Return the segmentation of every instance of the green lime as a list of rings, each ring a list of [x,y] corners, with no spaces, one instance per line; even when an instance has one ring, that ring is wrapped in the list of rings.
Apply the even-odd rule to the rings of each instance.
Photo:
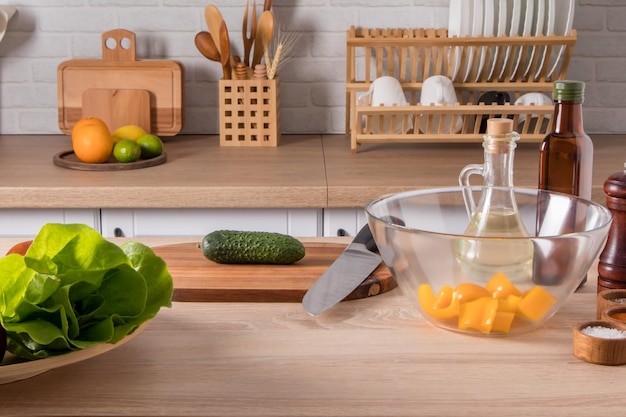
[[[125,163],[134,162],[138,160],[141,155],[141,148],[138,143],[132,140],[128,139],[123,139],[116,143],[113,150],[113,154],[115,158],[118,162]]]
[[[151,134],[147,134],[140,137],[136,140],[137,144],[141,147],[141,157],[145,159],[153,158],[159,156],[163,151],[163,144],[161,140],[158,136]]]

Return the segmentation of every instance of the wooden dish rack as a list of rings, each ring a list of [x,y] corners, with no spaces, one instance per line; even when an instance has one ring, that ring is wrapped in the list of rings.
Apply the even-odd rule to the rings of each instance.
[[[554,80],[565,78],[577,36],[574,29],[566,36],[447,37],[447,29],[404,29],[356,28],[352,26],[347,32],[346,109],[346,133],[351,132],[351,148],[354,153],[360,144],[382,142],[481,142],[483,137],[479,127],[484,117],[511,117],[521,138],[525,142],[540,142],[550,128],[554,105],[494,105],[477,104],[481,95],[490,91],[507,92],[512,103],[525,93],[538,92],[551,96]],[[444,75],[452,80],[459,102],[454,105],[437,106],[420,104],[420,91],[424,80],[433,75]],[[400,83],[408,101],[408,105],[371,106],[370,95],[365,95],[374,80],[387,75],[395,77]],[[462,117],[462,127],[458,132],[446,133],[442,123],[446,115]],[[462,63],[466,62],[471,53],[474,57],[471,68],[454,71]],[[402,133],[394,133],[384,127],[402,123]],[[486,65],[479,71],[480,60],[476,56],[484,51]],[[418,127],[425,117],[428,134],[423,132]],[[560,51],[558,61],[551,61],[550,57]],[[513,57],[518,57],[520,64],[516,70]],[[532,79],[526,78],[525,73],[532,75]],[[505,59],[508,48],[510,59]],[[464,72],[470,73],[467,81]],[[376,117],[380,123],[372,123]],[[520,126],[520,115],[523,120]]]

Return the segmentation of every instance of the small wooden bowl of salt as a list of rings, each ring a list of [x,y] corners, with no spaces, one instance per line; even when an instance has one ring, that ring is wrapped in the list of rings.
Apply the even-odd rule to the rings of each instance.
[[[604,311],[610,308],[619,307],[626,307],[626,289],[612,289],[608,290],[604,290],[598,293],[597,300],[597,313],[596,318],[601,319]]]
[[[594,320],[580,323],[575,326],[573,332],[573,352],[575,357],[590,363],[604,365],[621,365],[626,364],[626,330],[618,327],[610,321],[604,320]]]

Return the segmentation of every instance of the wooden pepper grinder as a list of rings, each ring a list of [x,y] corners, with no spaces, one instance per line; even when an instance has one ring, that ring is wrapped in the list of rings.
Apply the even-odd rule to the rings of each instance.
[[[626,289],[626,164],[625,162],[623,172],[613,174],[604,182],[604,191],[606,195],[606,204],[608,208],[612,213],[613,219],[608,235],[607,242],[599,258],[597,292],[608,289]]]

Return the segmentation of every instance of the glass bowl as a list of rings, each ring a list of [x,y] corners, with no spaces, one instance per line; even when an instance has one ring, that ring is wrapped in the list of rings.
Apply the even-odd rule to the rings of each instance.
[[[579,285],[605,244],[612,217],[610,211],[599,204],[572,196],[533,189],[496,189],[492,187],[474,187],[466,190],[466,198],[461,187],[411,191],[380,197],[367,204],[365,208],[367,219],[384,262],[389,267],[401,290],[418,308],[428,322],[440,328],[467,334],[492,336],[519,334],[538,328],[557,312]],[[509,193],[515,210],[512,223],[504,213],[477,228],[470,228],[470,213],[476,213],[465,205],[469,193],[477,203],[495,191]],[[492,220],[507,220],[506,227],[494,228]],[[478,207],[487,207],[494,212],[497,207],[494,200],[494,205],[478,203]]]

